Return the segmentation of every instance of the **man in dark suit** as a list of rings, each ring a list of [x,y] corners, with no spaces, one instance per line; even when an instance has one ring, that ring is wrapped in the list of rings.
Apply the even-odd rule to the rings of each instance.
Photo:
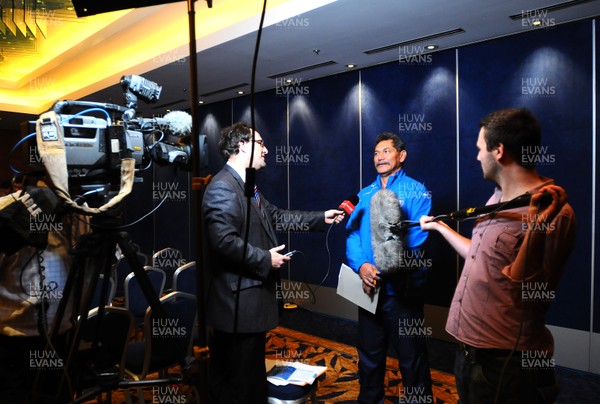
[[[253,198],[247,198],[244,193],[247,168],[258,170],[266,166],[265,157],[268,151],[261,136],[243,123],[238,123],[222,130],[218,148],[227,163],[223,169],[213,177],[204,194],[202,212],[207,247],[205,271],[206,285],[206,308],[207,324],[213,329],[209,346],[211,355],[210,384],[211,403],[224,403],[265,404],[267,400],[265,357],[266,332],[278,324],[278,305],[276,297],[276,284],[279,280],[279,268],[291,258],[282,254],[285,246],[278,243],[274,227],[275,222],[285,220],[296,229],[323,230],[326,224],[337,223],[343,219],[343,212],[335,209],[315,212],[281,210],[267,201],[256,189]]]

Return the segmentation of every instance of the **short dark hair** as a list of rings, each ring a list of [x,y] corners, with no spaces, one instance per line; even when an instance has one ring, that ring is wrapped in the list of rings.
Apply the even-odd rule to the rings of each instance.
[[[405,150],[405,146],[404,142],[401,137],[396,134],[389,132],[383,132],[376,137],[375,141],[375,145],[376,145],[383,141],[388,140],[392,140],[393,145],[395,149],[399,152],[403,150]]]
[[[523,167],[530,169],[534,168],[538,149],[541,141],[541,130],[539,121],[536,117],[530,110],[524,108],[500,109],[481,118],[480,127],[485,129],[484,138],[486,142],[487,150],[490,151],[495,147],[502,144],[510,157]],[[532,158],[527,158],[533,154]]]
[[[219,150],[223,158],[227,161],[233,155],[237,155],[239,152],[239,145],[240,141],[248,142],[252,135],[252,130],[246,122],[237,122],[230,126],[222,129],[219,144]]]

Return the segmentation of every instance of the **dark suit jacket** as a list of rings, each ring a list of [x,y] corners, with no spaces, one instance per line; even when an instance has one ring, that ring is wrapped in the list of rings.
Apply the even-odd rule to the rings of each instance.
[[[309,212],[281,210],[267,201],[261,193],[261,207],[251,198],[248,242],[245,257],[243,254],[248,210],[243,181],[233,168],[226,166],[213,177],[204,194],[202,206],[203,233],[205,239],[204,270],[206,285],[206,313],[208,325],[226,332],[234,332],[235,301],[238,288],[238,276],[242,273],[237,324],[237,332],[243,333],[256,332],[265,332],[275,327],[278,322],[278,306],[276,298],[276,283],[279,279],[279,270],[271,268],[271,257],[268,250],[279,245],[275,231],[275,222],[286,222],[286,228],[290,228],[290,223],[294,223],[293,229],[320,230],[325,228],[324,211]]]

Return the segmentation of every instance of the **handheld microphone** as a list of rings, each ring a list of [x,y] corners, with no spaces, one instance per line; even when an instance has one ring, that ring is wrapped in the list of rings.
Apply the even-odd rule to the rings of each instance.
[[[352,195],[344,200],[338,207],[338,209],[340,209],[344,211],[349,215],[352,213],[359,201],[359,197],[356,195]]]

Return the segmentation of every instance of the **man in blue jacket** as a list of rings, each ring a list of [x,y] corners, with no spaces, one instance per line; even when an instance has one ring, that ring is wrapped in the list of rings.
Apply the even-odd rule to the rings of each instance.
[[[382,228],[372,224],[372,209],[383,212],[387,209],[371,199],[381,190],[391,190],[397,198],[397,206],[393,206],[388,215],[394,216],[394,208],[403,220],[418,221],[420,217],[431,210],[431,195],[424,185],[407,176],[403,169],[407,154],[404,143],[400,137],[392,133],[381,133],[376,139],[374,162],[378,175],[374,182],[359,192],[359,202],[349,219],[347,226],[348,235],[346,249],[348,265],[361,276],[364,293],[371,294],[378,288],[379,298],[376,313],[359,308],[359,339],[358,343],[360,392],[357,400],[361,403],[382,403],[384,396],[384,382],[386,358],[389,343],[397,352],[403,386],[398,397],[407,402],[433,403],[430,375],[425,337],[430,336],[429,328],[424,326],[423,301],[423,292],[428,266],[421,248],[428,235],[417,227],[411,227],[397,243],[398,248],[383,257],[376,257],[374,250],[381,243],[373,243],[373,239],[381,238]],[[386,272],[376,265],[386,261]]]

